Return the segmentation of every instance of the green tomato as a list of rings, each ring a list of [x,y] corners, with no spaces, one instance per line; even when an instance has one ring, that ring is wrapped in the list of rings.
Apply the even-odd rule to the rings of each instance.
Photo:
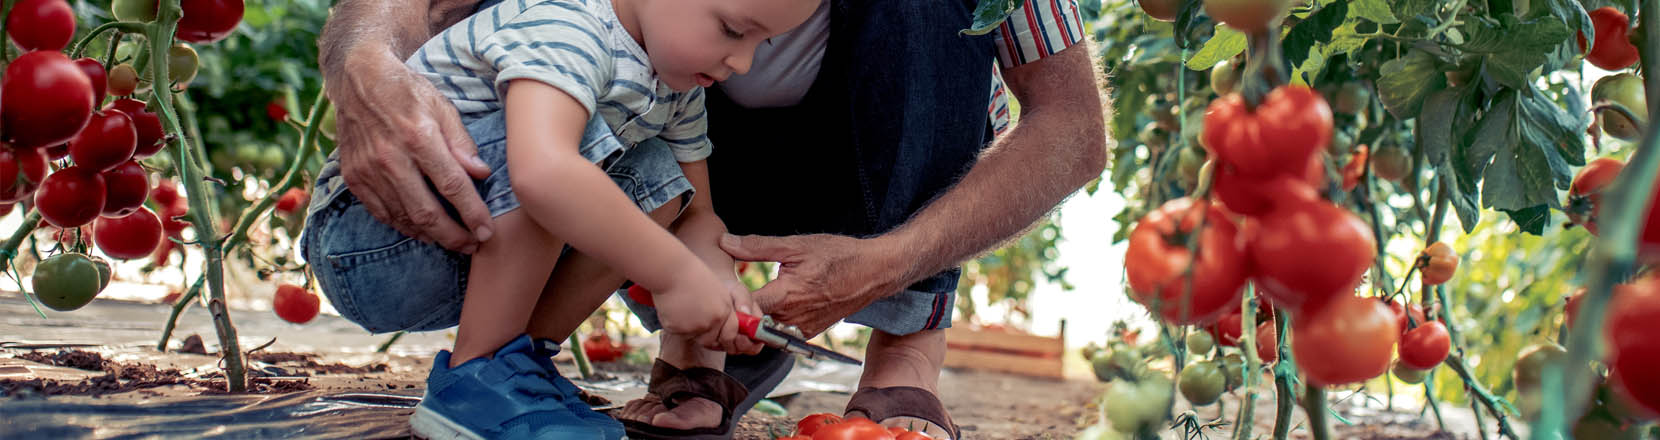
[[[319,131],[327,138],[331,140],[335,140],[337,127],[336,124],[336,112],[335,108],[331,106],[325,114],[320,124]]]
[[[1211,86],[1214,92],[1220,96],[1229,94],[1235,92],[1242,76],[1242,69],[1232,61],[1225,59],[1214,66],[1210,74]]]
[[[1240,353],[1231,353],[1224,357],[1222,361],[1222,369],[1225,375],[1228,389],[1233,389],[1243,385],[1245,361]]]
[[[1372,171],[1375,176],[1389,181],[1400,182],[1411,173],[1411,158],[1408,152],[1403,148],[1395,146],[1385,146],[1372,153],[1371,161]]]
[[[1079,432],[1072,440],[1125,440],[1125,436],[1121,433],[1114,431],[1103,425],[1093,425]]]
[[[1212,351],[1214,347],[1214,339],[1208,332],[1202,331],[1197,331],[1189,334],[1185,340],[1189,353],[1198,354],[1208,353]]]
[[[1149,124],[1142,129],[1138,134],[1138,139],[1144,144],[1148,146],[1150,154],[1155,154],[1163,150],[1168,143],[1168,139],[1167,132],[1158,128],[1157,124]]]
[[[159,1],[157,0],[112,0],[111,10],[116,19],[122,21],[150,22],[156,19]]]
[[[1622,422],[1615,420],[1608,414],[1608,410],[1600,404],[1593,407],[1576,422],[1572,430],[1573,438],[1578,439],[1621,440],[1637,440],[1643,438],[1643,429],[1632,428],[1622,429]]]
[[[1173,398],[1170,380],[1161,376],[1153,376],[1137,381],[1115,381],[1106,392],[1104,407],[1108,419],[1116,431],[1131,433],[1154,429],[1165,418]]]
[[[1544,367],[1566,356],[1567,352],[1564,348],[1553,343],[1540,344],[1523,350],[1514,366],[1513,373],[1513,383],[1518,390],[1537,390],[1541,383]]]
[[[1419,370],[1405,365],[1397,361],[1392,369],[1393,374],[1404,383],[1413,384],[1419,384],[1423,382],[1427,376],[1428,370]]]
[[[175,84],[175,90],[181,90],[191,82],[197,74],[200,62],[197,52],[189,46],[183,43],[177,43],[168,50],[168,75],[169,81]]]
[[[1200,361],[1188,365],[1182,372],[1180,376],[1179,387],[1183,396],[1194,406],[1205,406],[1216,402],[1224,390],[1225,380],[1222,369],[1212,362]]]
[[[1184,188],[1191,190],[1198,182],[1201,168],[1205,162],[1205,156],[1199,147],[1195,146],[1190,146],[1182,149],[1178,161],[1178,166],[1177,171],[1180,182]]]
[[[32,282],[34,293],[41,303],[55,310],[62,311],[70,311],[78,309],[86,305],[99,293],[102,276],[94,262],[85,255],[77,253],[64,253],[44,259],[34,269]]]
[[[1370,102],[1371,94],[1369,90],[1362,84],[1358,82],[1349,82],[1344,84],[1336,93],[1334,111],[1341,114],[1354,114],[1364,112]]]
[[[112,275],[112,270],[108,261],[100,257],[89,257],[98,271],[99,279],[98,287],[100,292],[108,285]]]
[[[1643,79],[1630,73],[1623,73],[1599,79],[1592,88],[1592,105],[1618,104],[1631,111],[1633,115],[1644,121],[1648,118]],[[1628,141],[1637,139],[1642,133],[1642,125],[1616,110],[1604,110],[1597,113],[1603,131],[1611,136]]]
[[[282,147],[275,145],[269,145],[262,150],[258,160],[258,167],[269,170],[280,170],[286,163],[286,153]]]
[[[1098,379],[1102,381],[1112,381],[1117,378],[1126,377],[1133,377],[1137,363],[1136,357],[1132,354],[1135,350],[1127,347],[1122,349],[1115,350],[1110,353],[1097,354],[1092,361],[1092,369]]]
[[[1333,131],[1332,140],[1328,147],[1328,153],[1333,157],[1341,157],[1350,153],[1353,149],[1353,137],[1349,134],[1347,130],[1338,129]]]
[[[236,146],[233,155],[235,162],[242,165],[256,165],[263,155],[263,150],[259,145],[252,143],[244,143]]]

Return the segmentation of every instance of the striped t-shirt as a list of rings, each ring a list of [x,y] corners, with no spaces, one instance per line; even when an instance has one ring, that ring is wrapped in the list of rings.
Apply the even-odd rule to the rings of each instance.
[[[576,99],[591,114],[598,113],[627,148],[655,136],[668,142],[678,162],[703,161],[710,153],[702,88],[677,93],[657,79],[644,51],[619,22],[609,0],[507,0],[483,10],[434,36],[406,61],[408,66],[432,82],[458,109],[465,123],[502,109],[509,81],[524,78],[549,84]]]

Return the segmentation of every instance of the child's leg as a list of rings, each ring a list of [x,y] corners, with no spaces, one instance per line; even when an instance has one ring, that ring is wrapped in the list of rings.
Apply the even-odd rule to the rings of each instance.
[[[523,210],[514,210],[494,218],[496,232],[493,239],[482,244],[472,258],[456,342],[450,364],[456,366],[468,360],[489,355],[523,333],[548,280],[544,275],[553,269],[563,243],[540,226]]]

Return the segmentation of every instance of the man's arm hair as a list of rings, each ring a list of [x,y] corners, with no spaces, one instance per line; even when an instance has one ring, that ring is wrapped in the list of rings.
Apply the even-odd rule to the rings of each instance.
[[[320,62],[326,77],[341,73],[348,55],[360,44],[382,44],[388,54],[400,60],[405,59],[436,33],[468,16],[478,4],[478,0],[340,0],[325,25],[319,41]]]

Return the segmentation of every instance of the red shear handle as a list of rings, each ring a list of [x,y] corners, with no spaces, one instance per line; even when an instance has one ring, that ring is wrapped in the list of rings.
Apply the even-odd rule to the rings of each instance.
[[[746,336],[752,339],[756,338],[757,332],[761,322],[761,318],[741,312],[736,312],[741,333]]]

